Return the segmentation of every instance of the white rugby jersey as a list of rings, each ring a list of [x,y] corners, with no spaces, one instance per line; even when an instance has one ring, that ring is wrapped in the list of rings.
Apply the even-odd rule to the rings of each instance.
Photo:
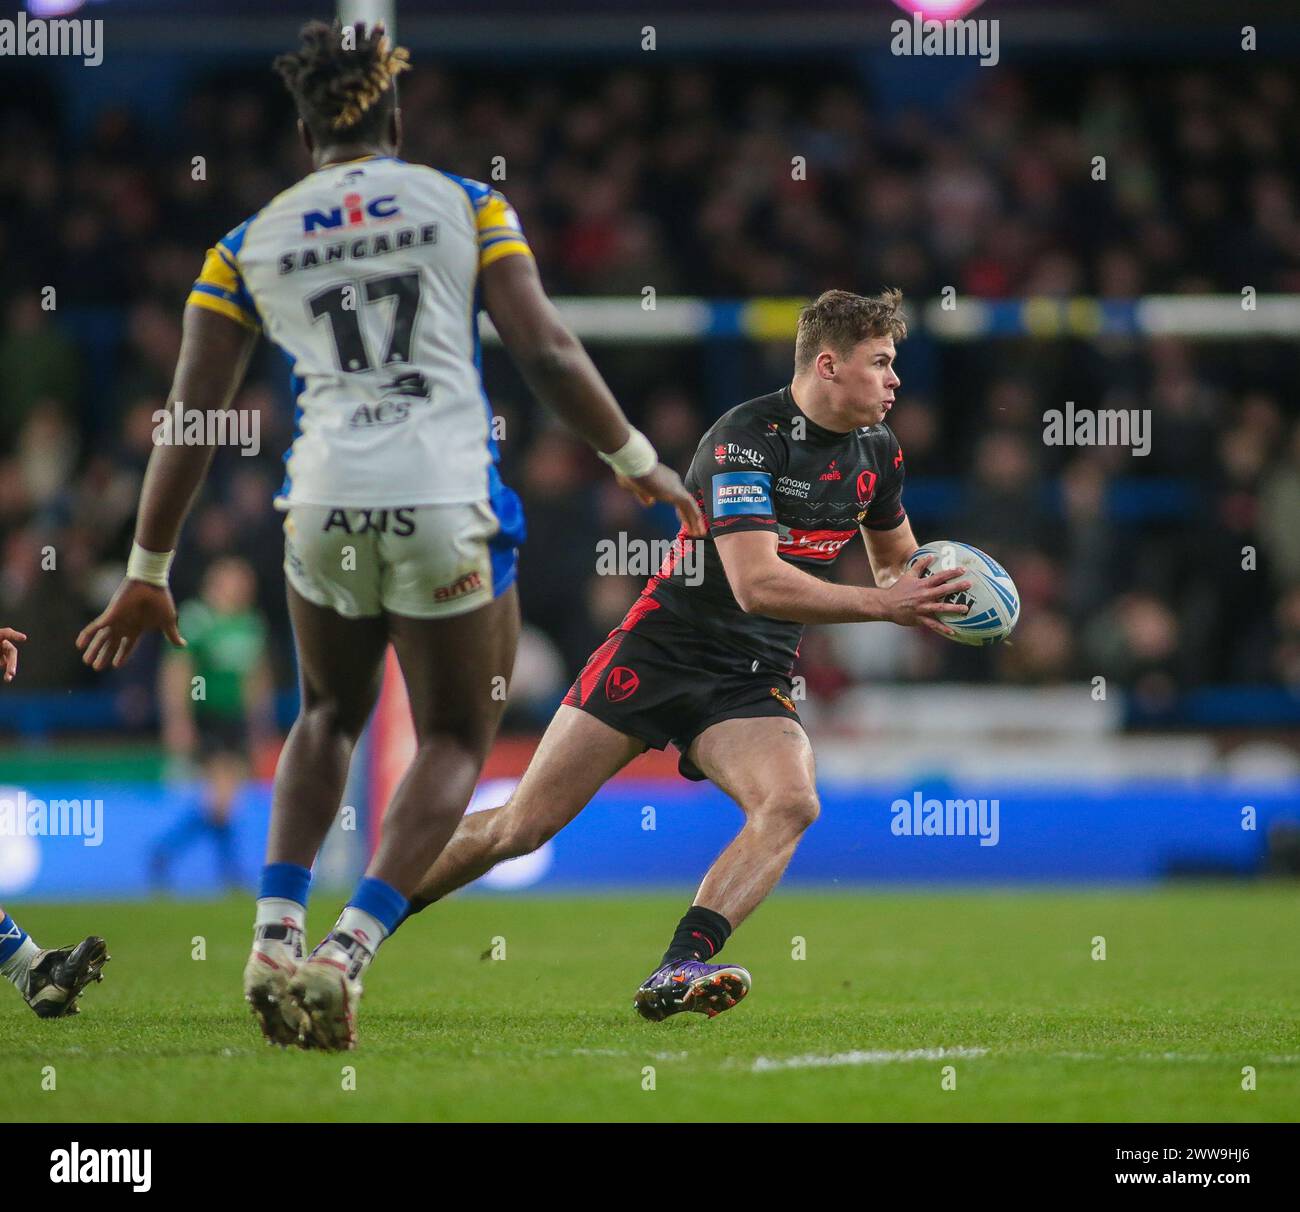
[[[480,376],[477,281],[480,269],[504,256],[531,254],[515,214],[501,194],[487,185],[391,157],[371,156],[318,169],[279,196],[211,248],[188,300],[264,332],[291,360],[297,421],[277,507],[302,504],[348,507],[388,507],[494,501],[504,492],[496,473],[491,414]]]

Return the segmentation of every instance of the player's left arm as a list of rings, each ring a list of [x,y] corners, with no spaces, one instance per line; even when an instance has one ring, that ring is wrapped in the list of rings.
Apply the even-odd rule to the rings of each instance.
[[[184,311],[182,344],[168,404],[169,411],[180,401],[186,410],[213,411],[226,410],[242,380],[256,340],[256,329],[224,312],[191,302]],[[135,546],[165,564],[207,471],[215,450],[210,444],[156,444],[145,474],[135,532]],[[176,608],[163,573],[158,584],[136,578],[129,572],[105,610],[81,631],[75,643],[83,653],[83,662],[100,672],[109,666],[119,667],[129,658],[142,634],[157,629],[179,648],[185,646],[177,625]]]
[[[871,530],[864,526],[860,528],[863,536],[876,586],[883,589],[890,587],[903,574],[908,559],[918,548],[909,520],[904,516],[902,522],[891,530]]]

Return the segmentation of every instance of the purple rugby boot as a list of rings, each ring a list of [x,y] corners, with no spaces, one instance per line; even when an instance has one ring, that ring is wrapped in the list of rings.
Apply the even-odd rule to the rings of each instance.
[[[749,992],[752,982],[748,971],[736,965],[711,965],[695,960],[678,960],[665,963],[647,978],[637,992],[634,1005],[641,1016],[651,1021],[660,1021],[672,1015],[685,1011],[701,1012],[712,1018],[735,1005]]]

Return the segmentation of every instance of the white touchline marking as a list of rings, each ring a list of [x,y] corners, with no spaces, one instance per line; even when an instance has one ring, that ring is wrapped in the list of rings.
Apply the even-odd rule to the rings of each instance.
[[[752,1064],[751,1069],[755,1073],[789,1069],[893,1063],[922,1060],[931,1061],[945,1059],[968,1059],[988,1055],[988,1048],[958,1047],[921,1048],[906,1050],[860,1050],[831,1054],[812,1054],[783,1058],[758,1057]]]
[[[1203,1064],[1233,1063],[1235,1058],[1219,1054],[1177,1053],[1106,1053],[1079,1051],[1061,1051],[1041,1053],[960,1046],[898,1050],[858,1050],[829,1054],[807,1054],[783,1058],[758,1057],[747,1065],[753,1073],[795,1069],[897,1063],[987,1057],[991,1059],[1027,1062],[1042,1060],[1093,1061],[1120,1063],[1145,1062]],[[572,1049],[546,1049],[538,1051],[540,1056],[609,1057],[646,1056],[637,1050],[581,1047]],[[1300,1064],[1300,1054],[1267,1054],[1257,1058],[1260,1063],[1283,1065]],[[691,1054],[687,1051],[656,1051],[648,1054],[648,1059],[661,1062],[687,1060]],[[748,1064],[744,1060],[724,1059],[720,1064],[725,1068]],[[69,1051],[81,1053],[84,1049],[74,1047]],[[237,1055],[227,1050],[226,1055]]]
[[[1067,1051],[1041,1054],[1047,1059],[1115,1062],[1119,1063],[1140,1062],[1160,1062],[1210,1064],[1236,1063],[1236,1057],[1218,1054],[1164,1052],[1160,1053],[1147,1052],[1134,1054],[1083,1052]],[[1300,1061],[1300,1054],[1271,1054],[1258,1059],[1271,1064],[1294,1064]]]

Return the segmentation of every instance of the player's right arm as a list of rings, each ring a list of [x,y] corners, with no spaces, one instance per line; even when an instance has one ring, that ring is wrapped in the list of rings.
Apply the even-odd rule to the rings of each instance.
[[[779,558],[777,534],[773,531],[751,530],[715,536],[717,549],[736,601],[745,612],[804,624],[887,621],[906,626],[923,626],[947,636],[954,633],[934,616],[963,609],[942,601],[944,596],[970,586],[970,582],[955,580],[965,574],[963,568],[944,570],[922,579],[920,574],[934,559],[926,556],[886,589],[841,585],[823,581]]]
[[[608,454],[622,449],[634,431],[583,347],[545,293],[532,256],[513,255],[496,258],[482,268],[480,276],[484,305],[506,348],[531,391],[596,450]],[[705,527],[697,504],[676,473],[659,462],[648,474],[629,479],[619,475],[619,482],[645,504],[660,500],[673,506],[690,535],[703,536]]]

